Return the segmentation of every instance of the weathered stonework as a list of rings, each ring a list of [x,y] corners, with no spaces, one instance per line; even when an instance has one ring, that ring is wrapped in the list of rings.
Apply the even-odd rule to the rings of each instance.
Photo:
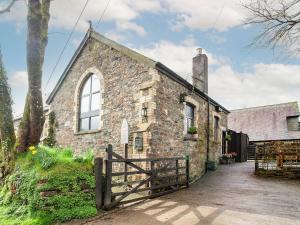
[[[93,148],[96,155],[104,156],[105,150],[108,144],[112,144],[114,151],[124,156],[124,144],[121,144],[121,131],[122,121],[126,119],[129,126],[129,157],[135,158],[190,155],[191,161],[191,178],[200,177],[205,171],[205,163],[207,159],[207,136],[209,130],[210,138],[209,144],[210,148],[208,160],[217,162],[221,151],[221,129],[227,129],[227,114],[223,112],[216,112],[214,104],[210,104],[210,125],[208,130],[207,123],[208,106],[207,99],[194,92],[190,92],[186,87],[167,76],[157,69],[137,57],[132,57],[126,52],[129,50],[120,51],[112,45],[90,38],[77,57],[51,101],[49,110],[55,112],[57,121],[56,134],[57,143],[61,146],[73,148],[77,155]],[[99,78],[101,89],[100,114],[99,129],[91,132],[79,132],[78,127],[79,103],[80,90],[85,80],[91,73],[96,74]],[[185,100],[196,106],[195,117],[195,122],[198,132],[195,139],[187,140],[184,131],[184,112],[185,102],[180,103],[180,93],[189,93]],[[214,141],[213,128],[213,117],[217,115],[220,119],[220,137]],[[143,138],[143,150],[135,149],[134,140],[138,136]],[[145,106],[147,110],[147,118],[143,117],[141,112]]]

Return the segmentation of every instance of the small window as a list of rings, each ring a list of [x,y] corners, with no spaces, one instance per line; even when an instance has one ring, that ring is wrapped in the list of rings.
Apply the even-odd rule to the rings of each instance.
[[[194,116],[194,112],[195,108],[192,104],[186,103],[185,110],[185,133],[187,133],[187,132],[190,127],[194,127],[195,125]]]
[[[217,141],[219,136],[219,117],[215,116],[214,117],[214,140]]]
[[[80,98],[80,108],[79,129],[80,131],[84,131],[95,130],[99,129],[99,124],[100,116],[99,118],[100,102],[100,83],[96,75],[92,74],[85,82],[82,88]]]

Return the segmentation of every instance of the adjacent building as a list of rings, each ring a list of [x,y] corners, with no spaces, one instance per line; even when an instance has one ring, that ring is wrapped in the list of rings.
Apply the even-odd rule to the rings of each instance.
[[[289,102],[287,103],[277,104],[257,107],[232,110],[228,118],[228,128],[237,132],[242,132],[248,134],[249,140],[257,142],[261,141],[284,140],[300,139],[299,122],[299,108],[297,102]]]

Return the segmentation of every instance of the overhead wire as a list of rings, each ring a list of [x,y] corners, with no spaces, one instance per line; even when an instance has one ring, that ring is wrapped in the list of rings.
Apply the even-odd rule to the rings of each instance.
[[[64,45],[62,51],[61,51],[57,60],[55,64],[47,81],[45,87],[45,91],[51,79],[61,59],[63,54],[65,51],[68,45],[75,30],[88,4],[89,0],[86,0],[86,1],[76,21],[69,35],[67,40]]]

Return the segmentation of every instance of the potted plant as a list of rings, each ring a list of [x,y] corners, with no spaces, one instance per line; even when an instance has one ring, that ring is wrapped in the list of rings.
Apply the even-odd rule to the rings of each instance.
[[[220,158],[220,164],[230,164],[235,162],[235,157],[237,156],[236,152],[230,152],[232,153],[228,153],[222,154],[222,156]]]
[[[219,160],[220,162],[220,164],[228,164],[229,155],[226,153],[227,154],[222,154]]]
[[[229,153],[231,157],[230,156],[229,163],[234,163],[235,161],[235,157],[236,159],[237,153],[235,152],[231,152]]]
[[[225,139],[227,141],[231,141],[232,139],[231,135],[230,134],[226,134]]]
[[[195,127],[189,127],[187,132],[189,133],[187,134],[195,135],[193,134],[197,134],[197,128]]]
[[[185,140],[197,140],[197,135],[196,137],[197,132],[197,128],[195,127],[189,127],[187,131],[187,135],[185,136]]]

